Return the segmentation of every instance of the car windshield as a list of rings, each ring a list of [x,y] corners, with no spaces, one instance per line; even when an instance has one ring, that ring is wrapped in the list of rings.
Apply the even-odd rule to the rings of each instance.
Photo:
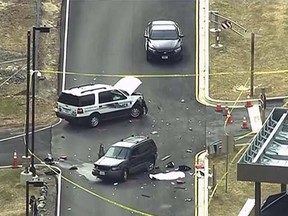
[[[109,148],[105,155],[106,157],[120,159],[126,159],[128,156],[128,154],[130,150],[129,148],[119,147],[115,146],[115,147],[113,146]]]
[[[152,29],[150,38],[153,40],[176,40],[178,38],[176,30],[153,30]]]

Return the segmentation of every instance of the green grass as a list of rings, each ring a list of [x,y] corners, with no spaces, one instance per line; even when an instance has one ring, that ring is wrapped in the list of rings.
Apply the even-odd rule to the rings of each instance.
[[[250,33],[253,32],[257,35],[255,42],[255,65],[254,63],[255,72],[262,72],[254,76],[254,87],[267,86],[272,87],[272,91],[267,94],[269,96],[280,96],[287,95],[288,90],[287,83],[288,79],[287,72],[277,72],[274,74],[268,74],[267,71],[285,70],[288,69],[287,59],[288,55],[288,42],[287,38],[288,30],[288,1],[278,0],[210,0],[210,10],[218,10],[220,14],[226,17],[230,17],[234,21],[243,26],[247,29],[247,34],[248,38],[244,38],[229,30],[223,30],[220,34],[220,41],[224,47],[219,49],[210,48],[210,97],[217,99],[223,99],[236,100],[240,92],[236,90],[238,86],[249,84],[245,86],[250,87],[250,79],[251,54],[250,50],[251,46]],[[210,32],[210,44],[215,43],[215,35]],[[249,91],[243,93],[242,98],[246,98]],[[219,75],[220,72],[230,73],[225,75]],[[234,24],[233,29],[240,30]],[[212,22],[211,28],[214,26]]]
[[[0,104],[0,112],[4,119],[7,116],[11,117],[20,115],[25,112],[25,105],[23,99],[21,99],[18,97],[13,96],[11,97],[3,96],[5,97],[1,97]]]
[[[26,193],[25,186],[20,184],[20,175],[22,171],[22,169],[0,169],[0,201],[1,207],[0,216],[25,216],[25,209]],[[39,189],[35,187],[30,186],[29,191],[30,195],[33,194],[39,194]]]
[[[0,216],[24,216],[25,214],[25,186],[20,185],[20,176],[21,170],[19,169],[1,169],[0,172],[0,197],[1,209]]]

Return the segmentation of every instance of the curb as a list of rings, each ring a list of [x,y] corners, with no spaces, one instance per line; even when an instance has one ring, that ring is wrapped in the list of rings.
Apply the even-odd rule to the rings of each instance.
[[[25,136],[25,133],[22,133],[20,134],[8,137],[1,139],[0,138],[0,142],[3,142],[14,139]],[[62,122],[62,119],[59,119],[57,123],[56,121],[56,123],[49,126],[44,127],[37,130],[35,130],[35,133],[43,131],[47,129],[52,128],[58,125]],[[30,130],[29,134],[30,136],[32,132]]]
[[[196,174],[194,171],[194,216],[198,216],[198,179]],[[196,155],[194,157],[194,167],[196,167],[196,164],[197,166],[199,156],[205,152],[207,150],[201,150],[200,152],[196,153]]]

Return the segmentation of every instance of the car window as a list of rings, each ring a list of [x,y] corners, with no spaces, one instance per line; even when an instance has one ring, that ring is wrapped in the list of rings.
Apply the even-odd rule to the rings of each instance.
[[[153,40],[174,40],[178,39],[178,35],[176,30],[151,30],[151,34],[150,38]]]
[[[77,96],[70,94],[62,92],[59,97],[58,100],[58,102],[69,105],[74,106],[78,106],[79,102],[79,98]]]
[[[126,95],[125,97],[120,91],[116,90],[112,90],[111,92],[112,98],[113,101],[122,100],[126,99]]]
[[[94,105],[95,103],[95,96],[94,94],[90,94],[88,95],[87,95],[79,97],[79,106],[87,106]]]
[[[99,95],[99,103],[104,103],[111,102],[112,100],[112,95],[110,91],[103,91],[105,92],[100,92]]]
[[[58,102],[73,106],[78,106],[76,107],[85,106],[94,105],[95,103],[95,95],[93,94],[91,94],[83,96],[76,96],[71,94],[63,93],[65,92],[61,93],[59,97]]]
[[[139,154],[143,154],[149,151],[150,146],[149,143],[144,143],[146,144],[142,144],[139,148]]]
[[[131,155],[132,156],[136,156],[140,154],[139,147],[137,147],[133,149]]]
[[[108,150],[105,154],[106,157],[120,159],[126,159],[130,151],[130,149],[129,148],[119,147],[115,147],[113,146],[108,149]]]

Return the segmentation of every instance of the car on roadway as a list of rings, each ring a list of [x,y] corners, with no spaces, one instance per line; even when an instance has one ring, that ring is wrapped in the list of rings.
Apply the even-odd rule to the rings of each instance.
[[[147,61],[158,59],[163,60],[182,60],[183,56],[183,39],[184,35],[176,22],[168,20],[158,20],[149,22],[144,32],[145,43],[146,57]]]
[[[154,169],[156,161],[158,154],[157,147],[153,139],[146,136],[135,136],[133,135],[129,137],[121,140],[112,145],[106,152],[103,156],[98,159],[94,164],[94,167],[91,174],[101,179],[115,179],[119,180],[126,181],[131,174],[139,173],[141,170],[151,171]]]
[[[62,91],[57,101],[55,112],[56,112],[57,117],[64,119],[71,123],[84,123],[92,127],[96,127],[101,121],[127,116],[134,118],[138,118],[145,114],[147,114],[148,110],[143,94],[135,91],[142,83],[137,77],[128,76],[121,79],[113,86],[105,84],[89,84],[78,86]]]

